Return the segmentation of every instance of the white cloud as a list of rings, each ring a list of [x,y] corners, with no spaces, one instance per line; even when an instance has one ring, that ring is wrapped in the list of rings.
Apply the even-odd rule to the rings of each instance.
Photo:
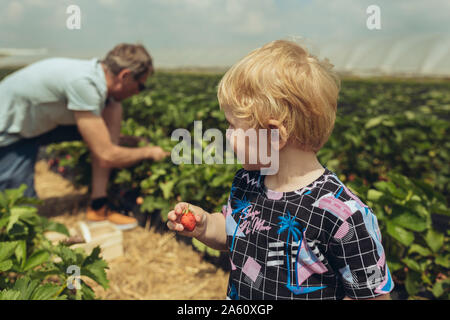
[[[431,32],[449,33],[445,30],[450,4],[450,0],[406,1],[378,0],[173,0],[40,0],[0,0],[2,7],[0,11],[0,38],[3,46],[19,47],[24,46],[44,46],[70,54],[106,50],[116,43],[140,41],[147,44],[151,51],[155,50],[157,60],[169,64],[174,60],[182,64],[218,64],[222,61],[227,64],[244,55],[250,50],[270,41],[295,36],[319,45],[330,42],[342,43],[348,40],[355,40],[381,36],[405,36]],[[65,27],[66,8],[69,4],[78,4],[82,11],[82,30],[69,32]],[[366,26],[366,7],[375,3],[381,7],[382,31],[369,32]],[[173,54],[164,55],[164,50],[173,50]]]

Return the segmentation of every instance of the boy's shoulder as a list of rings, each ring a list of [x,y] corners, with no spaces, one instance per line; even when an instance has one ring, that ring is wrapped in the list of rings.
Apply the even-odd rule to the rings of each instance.
[[[302,199],[305,195],[309,199],[308,204],[312,201],[320,202],[321,201],[328,202],[331,198],[339,202],[351,204],[355,202],[362,207],[367,207],[352,190],[343,183],[334,172],[325,167],[325,172],[318,178],[307,186],[293,192],[288,192],[284,200],[290,200],[294,202],[298,200],[303,203]],[[239,189],[241,190],[262,192],[261,185],[261,180],[262,176],[260,171],[248,171],[242,168],[237,171],[234,177],[232,185],[233,190]]]

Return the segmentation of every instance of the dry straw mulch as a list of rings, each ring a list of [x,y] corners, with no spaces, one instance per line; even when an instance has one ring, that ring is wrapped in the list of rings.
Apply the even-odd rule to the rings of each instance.
[[[109,267],[107,271],[110,287],[105,290],[91,281],[86,281],[91,284],[98,297],[105,299],[150,299],[154,300],[189,299],[225,299],[228,277],[228,273],[210,263],[203,260],[202,255],[193,249],[190,245],[176,240],[171,233],[158,233],[151,229],[138,228],[124,232],[124,255],[109,262]],[[35,181],[37,193],[45,203],[40,209],[40,213],[71,227],[84,218],[84,211],[88,200],[87,189],[76,190],[70,182],[54,172],[48,170],[47,164],[43,161],[39,161],[36,166],[36,177]]]

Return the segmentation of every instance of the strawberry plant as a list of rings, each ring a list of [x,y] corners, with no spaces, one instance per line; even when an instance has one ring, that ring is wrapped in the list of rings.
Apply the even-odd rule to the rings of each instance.
[[[43,234],[47,231],[53,231],[69,235],[67,228],[62,224],[56,223],[38,215],[35,205],[40,201],[22,197],[26,186],[22,184],[21,188],[6,190],[0,193],[0,299],[13,300],[45,300],[52,299],[56,300],[75,299],[94,299],[95,295],[92,289],[80,276],[84,276],[93,280],[106,289],[108,285],[105,271],[107,264],[100,256],[100,247],[95,248],[89,256],[80,248],[74,250],[64,244],[53,245]],[[77,277],[73,276],[73,271],[78,271]]]
[[[412,298],[421,298],[450,299],[450,280],[448,272],[450,265],[450,227],[449,223],[450,211],[447,206],[445,198],[428,184],[417,179],[410,179],[398,173],[390,172],[387,176],[387,181],[379,181],[370,186],[364,186],[359,179],[347,184],[356,192],[356,194],[373,209],[377,216],[383,237],[383,242],[387,255],[387,261],[397,285],[404,287],[408,295]],[[432,219],[431,212],[440,217],[446,217],[447,224],[440,224]]]

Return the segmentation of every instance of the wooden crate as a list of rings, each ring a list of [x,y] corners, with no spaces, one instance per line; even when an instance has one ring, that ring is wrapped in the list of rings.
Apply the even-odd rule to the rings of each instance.
[[[107,221],[102,221],[91,224],[87,224],[80,221],[78,226],[81,233],[86,242],[87,243],[75,244],[70,247],[73,248],[83,248],[89,255],[96,246],[100,246],[103,259],[108,261],[124,255],[123,254],[123,236],[122,231],[113,224]]]
[[[112,260],[123,255],[123,236],[122,231],[113,224],[107,221],[91,223],[87,223],[80,221],[76,228],[69,228],[70,237],[81,236],[85,242],[71,245],[70,248],[83,248],[89,255],[96,246],[100,246],[102,258],[108,261]],[[68,240],[67,236],[54,232],[48,232],[44,234],[48,239],[54,243]]]

